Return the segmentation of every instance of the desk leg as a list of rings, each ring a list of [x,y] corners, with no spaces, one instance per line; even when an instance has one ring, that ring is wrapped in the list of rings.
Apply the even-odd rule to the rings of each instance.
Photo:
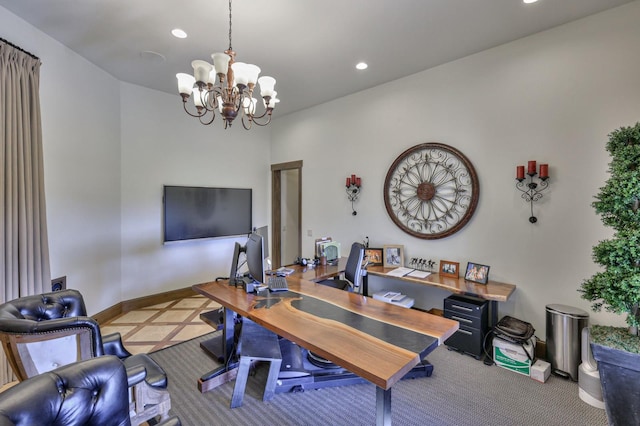
[[[198,389],[203,393],[230,381],[236,379],[238,363],[235,358],[234,347],[234,342],[235,324],[234,320],[235,312],[225,307],[224,312],[224,317],[222,343],[222,349],[223,365],[201,376],[198,382]]]
[[[234,317],[235,313],[230,309],[224,307],[224,312],[223,341],[223,352],[226,363],[233,357],[233,345],[235,329]]]
[[[376,387],[376,426],[391,426],[391,388],[387,390],[383,389],[379,387]]]
[[[498,302],[494,300],[490,300],[492,301],[489,301],[489,328],[491,331],[496,324],[497,324],[498,320]]]

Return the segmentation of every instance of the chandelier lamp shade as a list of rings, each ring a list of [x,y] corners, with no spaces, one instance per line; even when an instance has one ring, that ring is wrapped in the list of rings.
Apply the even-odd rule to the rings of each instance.
[[[239,116],[245,129],[249,130],[253,123],[260,126],[264,126],[270,123],[273,110],[278,102],[277,93],[274,89],[276,81],[273,77],[266,76],[258,77],[261,71],[258,66],[241,62],[235,62],[236,53],[232,48],[231,26],[232,18],[230,0],[229,5],[229,48],[222,53],[215,53],[211,55],[213,64],[203,60],[192,60],[193,75],[182,73],[176,74],[179,92],[182,99],[185,112],[191,116],[198,118],[202,124],[208,125],[213,123],[217,114],[221,114],[225,129],[231,126],[234,120]],[[254,95],[258,84],[260,89],[261,107]],[[188,106],[189,98],[193,98],[193,106]]]

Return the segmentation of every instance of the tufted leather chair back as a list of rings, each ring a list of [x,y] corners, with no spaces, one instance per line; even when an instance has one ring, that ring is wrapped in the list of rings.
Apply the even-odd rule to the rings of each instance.
[[[71,425],[130,426],[127,378],[124,365],[116,356],[103,356],[64,366],[47,373],[32,377],[14,386],[0,394],[0,426]]]
[[[86,309],[82,295],[76,290],[69,289],[61,291],[18,298],[0,305],[0,339],[8,359],[16,375],[21,380],[68,363],[104,355],[104,350],[99,325],[94,319],[86,316]],[[68,351],[71,344],[79,346],[77,351]]]
[[[86,316],[86,309],[82,295],[76,290],[68,289],[50,293],[22,297],[6,303],[6,308],[12,307],[17,310],[11,314],[17,318],[37,321],[44,321],[53,319],[69,317]]]

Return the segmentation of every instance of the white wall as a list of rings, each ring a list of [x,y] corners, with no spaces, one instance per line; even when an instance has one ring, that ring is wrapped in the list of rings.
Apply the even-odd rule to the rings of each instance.
[[[120,285],[120,155],[119,82],[110,75],[1,7],[0,8],[0,26],[3,37],[38,56],[42,61],[40,84],[47,214],[52,278],[67,275],[67,286],[79,289],[83,293],[88,309],[95,312],[121,301]]]
[[[532,322],[544,337],[544,305],[558,302],[589,309],[577,292],[580,283],[598,269],[591,261],[591,247],[610,234],[589,205],[607,176],[608,157],[604,147],[609,131],[640,120],[640,57],[636,54],[640,37],[640,3],[634,3],[307,110],[275,119],[270,128],[246,132],[238,126],[228,131],[199,125],[182,113],[179,97],[121,83],[0,6],[1,35],[42,58],[41,89],[47,200],[52,276],[68,275],[68,285],[83,291],[91,314],[126,299],[183,287],[227,273],[232,239],[161,245],[161,190],[164,183],[254,187],[254,219],[257,225],[269,224],[269,164],[303,159],[303,255],[311,256],[315,237],[329,235],[347,245],[368,235],[372,245],[405,244],[406,256],[491,264],[491,278],[519,286],[509,302],[501,304],[501,311]],[[480,201],[475,216],[461,232],[442,240],[422,241],[401,232],[387,216],[381,195],[385,174],[392,161],[408,147],[433,140],[457,147],[473,161],[481,183]],[[535,210],[540,222],[530,225],[528,207],[514,187],[514,167],[531,159],[550,164],[551,186]],[[344,191],[344,178],[353,172],[363,178],[363,189],[354,218]],[[420,303],[440,306],[442,292],[425,289]],[[609,319],[606,314],[591,314],[596,323]]]
[[[161,214],[163,184],[245,187],[253,188],[253,219],[257,227],[268,223],[269,177],[269,130],[260,128],[246,132],[239,123],[226,132],[218,126],[203,126],[186,116],[179,97],[120,82],[108,74],[0,6],[0,35],[41,58],[41,111],[42,115],[47,212],[52,277],[67,275],[67,286],[82,291],[90,314],[94,314],[121,301],[187,286],[228,274],[234,239],[220,239],[162,245]]]
[[[268,224],[270,159],[268,129],[256,128],[246,132],[240,122],[225,131],[218,116],[214,125],[204,126],[184,113],[180,97],[123,83],[121,92],[122,160],[122,279],[123,299],[130,299],[212,280],[219,276],[228,276],[235,241],[245,242],[246,238],[224,238],[162,244],[162,189],[164,184],[242,188],[253,188],[253,222],[256,227]]]
[[[407,256],[458,261],[463,268],[468,261],[491,265],[490,279],[518,285],[510,301],[500,304],[500,315],[510,314],[533,323],[540,338],[545,339],[545,305],[556,302],[590,310],[589,303],[581,299],[577,291],[582,281],[598,270],[591,260],[591,247],[609,235],[590,205],[607,176],[608,155],[604,149],[608,133],[618,127],[632,125],[640,119],[640,57],[637,53],[640,39],[640,2],[634,3],[541,33],[393,82],[278,119],[272,127],[272,162],[303,160],[303,256],[311,256],[315,237],[327,234],[347,246],[368,236],[372,246],[404,244]],[[480,181],[480,200],[474,217],[460,232],[442,240],[420,240],[399,230],[387,215],[382,196],[384,177],[393,160],[406,149],[422,142],[442,142],[460,150],[473,162]],[[529,224],[529,204],[524,202],[515,187],[515,166],[533,160],[550,164],[550,187],[534,208],[539,223]],[[345,177],[354,173],[362,177],[363,188],[353,217],[344,189]],[[425,308],[441,307],[444,291],[407,289]],[[612,321],[623,324],[624,318],[591,313],[593,322]]]

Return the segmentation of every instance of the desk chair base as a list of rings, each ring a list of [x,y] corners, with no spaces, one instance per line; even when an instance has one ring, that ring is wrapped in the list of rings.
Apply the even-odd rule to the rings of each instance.
[[[307,360],[312,364],[317,367],[327,369],[336,369],[341,367],[330,361],[318,355],[311,351],[307,351]]]
[[[308,358],[309,351],[284,338],[280,338],[280,350],[282,357],[281,368],[275,393],[294,392],[302,392],[306,390],[348,385],[371,383],[341,367],[335,368],[322,368],[312,364]],[[403,379],[423,377],[430,377],[433,372],[433,366],[424,358],[421,363],[417,365],[405,375]]]

